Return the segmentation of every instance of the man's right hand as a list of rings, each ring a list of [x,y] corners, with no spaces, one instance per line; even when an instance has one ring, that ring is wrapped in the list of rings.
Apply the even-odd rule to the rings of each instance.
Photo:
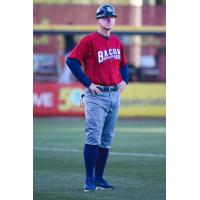
[[[101,94],[102,93],[97,86],[98,86],[98,85],[91,83],[91,86],[90,84],[89,88],[94,96],[95,92],[97,94]]]

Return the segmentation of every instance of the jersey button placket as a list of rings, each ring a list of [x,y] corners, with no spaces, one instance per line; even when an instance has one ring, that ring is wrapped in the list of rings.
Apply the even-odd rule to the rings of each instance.
[[[108,68],[109,66],[109,68],[110,73],[111,71],[110,76],[109,78],[111,82],[112,80],[112,73],[111,64],[112,60],[109,59],[109,63],[108,61],[109,65]],[[109,46],[108,41],[109,43],[109,37],[106,41],[107,46],[107,50],[109,53]],[[110,54],[109,55],[110,57]]]

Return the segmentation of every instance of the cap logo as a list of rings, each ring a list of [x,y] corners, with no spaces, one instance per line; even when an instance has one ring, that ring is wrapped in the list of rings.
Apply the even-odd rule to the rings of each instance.
[[[110,7],[106,7],[106,8],[108,12],[112,12],[112,8]]]

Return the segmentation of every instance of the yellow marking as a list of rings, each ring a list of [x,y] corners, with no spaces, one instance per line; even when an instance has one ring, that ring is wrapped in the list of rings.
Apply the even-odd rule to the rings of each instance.
[[[36,31],[70,31],[74,32],[77,31],[88,32],[86,31],[92,32],[97,30],[98,26],[96,25],[64,25],[46,24],[34,24],[33,26],[33,30]],[[166,32],[166,27],[164,26],[139,26],[121,25],[116,25],[113,30],[115,31],[122,32],[156,32],[154,33],[161,32]]]

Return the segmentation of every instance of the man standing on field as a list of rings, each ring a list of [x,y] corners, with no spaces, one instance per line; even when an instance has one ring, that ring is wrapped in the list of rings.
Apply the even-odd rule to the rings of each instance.
[[[88,35],[82,39],[72,51],[67,59],[66,63],[67,63],[72,72],[82,84],[86,87],[85,98],[85,135],[84,156],[86,175],[84,186],[84,191],[93,191],[97,189],[114,189],[114,187],[107,182],[103,177],[106,164],[114,134],[114,127],[117,119],[120,102],[120,94],[125,88],[128,82],[128,67],[126,58],[124,52],[124,48],[118,37],[110,34],[115,22],[117,16],[114,7],[110,5],[104,4],[97,8],[96,17],[99,27],[97,31]],[[84,73],[81,69],[81,64],[84,68]]]

